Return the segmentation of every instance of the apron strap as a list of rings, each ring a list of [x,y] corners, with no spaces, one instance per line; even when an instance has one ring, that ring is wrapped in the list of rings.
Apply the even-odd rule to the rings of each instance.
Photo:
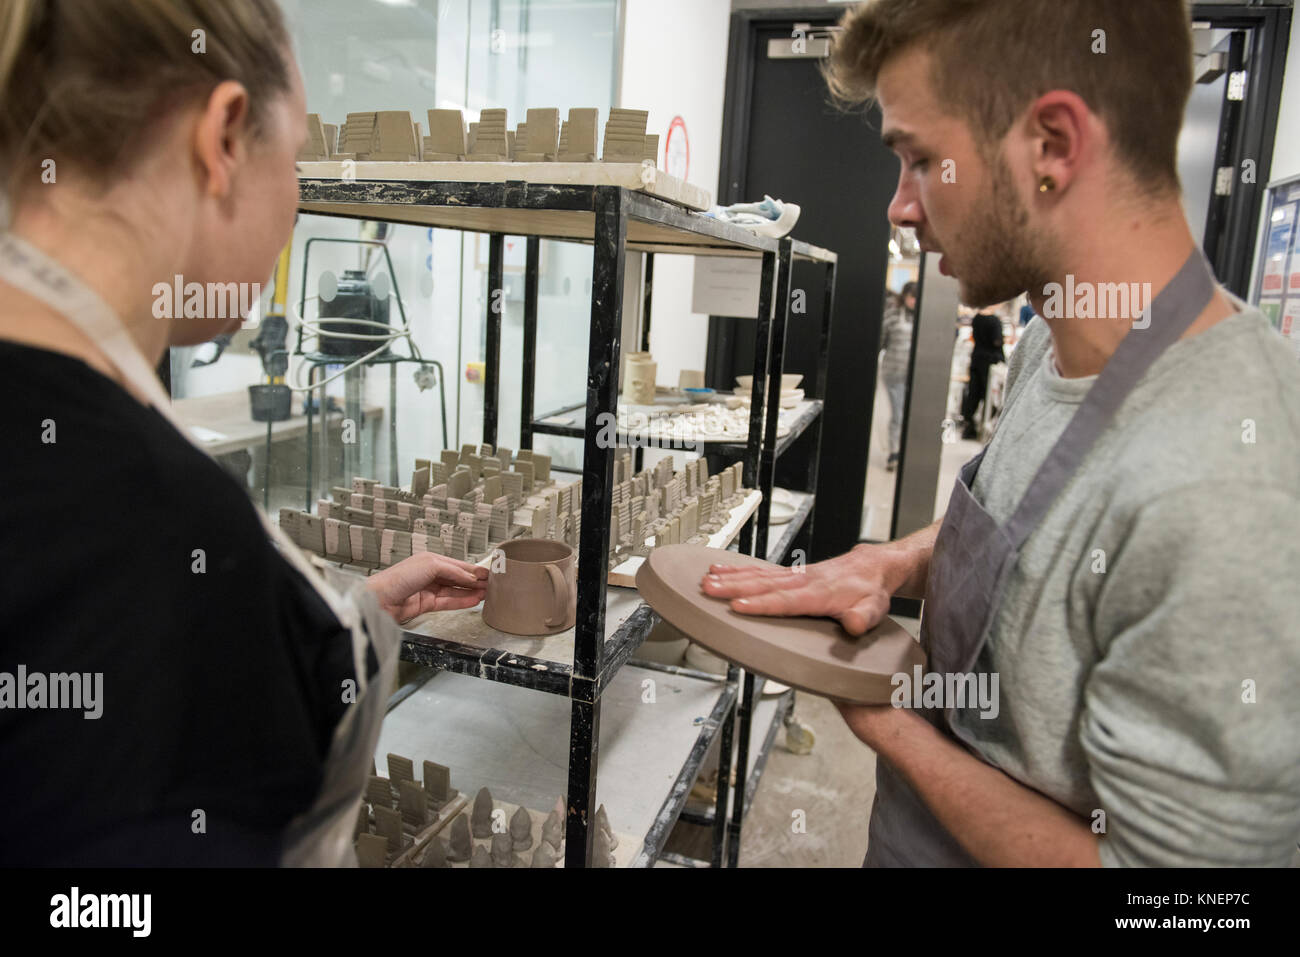
[[[1145,311],[1146,325],[1130,330],[1106,364],[1080,406],[1038,470],[1016,510],[1003,528],[1016,550],[1027,540],[1128,396],[1156,360],[1186,332],[1212,298],[1217,283],[1200,249],[1194,249],[1180,270]]]

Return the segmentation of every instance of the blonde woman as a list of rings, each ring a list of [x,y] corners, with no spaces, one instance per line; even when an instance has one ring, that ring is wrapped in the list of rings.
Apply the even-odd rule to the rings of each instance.
[[[415,556],[342,595],[329,590],[291,547],[283,547],[241,490],[177,428],[154,370],[169,346],[198,343],[234,326],[241,317],[156,319],[151,304],[159,281],[256,283],[267,278],[296,218],[295,159],[305,134],[303,89],[278,9],[272,0],[0,0],[0,161],[9,216],[0,240],[0,389],[7,424],[0,464],[0,536],[8,566],[0,588],[0,777],[6,789],[0,864],[354,864],[350,836],[396,659],[398,620],[431,610],[468,607],[482,599],[485,575],[471,565],[427,554]]]

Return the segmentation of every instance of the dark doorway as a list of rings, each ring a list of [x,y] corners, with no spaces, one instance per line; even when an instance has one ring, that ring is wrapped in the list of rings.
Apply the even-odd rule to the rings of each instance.
[[[880,144],[878,112],[843,114],[830,105],[816,56],[769,55],[769,40],[790,42],[797,24],[806,24],[807,52],[817,50],[817,37],[838,20],[843,6],[810,9],[738,11],[732,17],[719,194],[721,204],[761,199],[764,194],[800,204],[802,213],[793,236],[839,253],[823,438],[818,473],[816,517],[809,558],[817,560],[847,551],[859,540],[890,232],[886,211],[898,177],[898,160]],[[815,266],[796,266],[792,288],[807,291],[807,313],[790,316],[785,371],[805,374],[805,386],[815,390],[822,284]],[[733,376],[753,371],[753,334],[743,319],[710,318],[708,376],[711,387],[733,386]],[[814,443],[804,441],[809,431],[778,460],[776,484],[801,487]]]

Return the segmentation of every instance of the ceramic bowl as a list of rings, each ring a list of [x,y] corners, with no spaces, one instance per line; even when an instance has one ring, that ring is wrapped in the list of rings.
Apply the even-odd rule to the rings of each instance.
[[[801,374],[784,374],[782,377],[782,392],[797,389],[800,385],[804,376]],[[753,375],[736,376],[736,384],[744,391],[752,391],[753,383]]]
[[[790,504],[773,499],[770,505],[769,522],[773,525],[786,524],[794,517],[797,512],[797,508]]]

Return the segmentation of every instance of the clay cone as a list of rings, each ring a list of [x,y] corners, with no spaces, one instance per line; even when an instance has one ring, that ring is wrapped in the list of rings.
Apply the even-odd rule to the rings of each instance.
[[[473,805],[471,821],[471,830],[474,838],[492,838],[492,813],[494,809],[493,799],[488,788],[483,786],[476,796]]]
[[[543,841],[551,845],[555,851],[559,851],[564,837],[565,826],[563,817],[556,811],[552,811],[543,825],[542,836]]]
[[[531,868],[551,868],[555,867],[557,859],[557,853],[548,842],[542,841],[532,856]]]
[[[421,865],[424,868],[447,868],[451,866],[447,857],[447,845],[442,839],[435,837],[430,843],[427,849]]]
[[[493,867],[511,867],[512,843],[510,833],[497,833],[492,836],[491,845],[491,856]]]
[[[456,818],[451,827],[450,840],[450,845],[447,856],[449,861],[460,862],[470,860],[473,849],[473,844],[468,821],[465,815],[461,814]]]
[[[611,828],[608,817],[603,804],[598,809],[595,818],[595,823],[597,828],[606,835],[609,845],[611,851],[618,847],[618,841]]]
[[[528,850],[532,845],[532,820],[527,810],[520,806],[512,817],[510,823],[510,832],[514,850],[519,851]]]

